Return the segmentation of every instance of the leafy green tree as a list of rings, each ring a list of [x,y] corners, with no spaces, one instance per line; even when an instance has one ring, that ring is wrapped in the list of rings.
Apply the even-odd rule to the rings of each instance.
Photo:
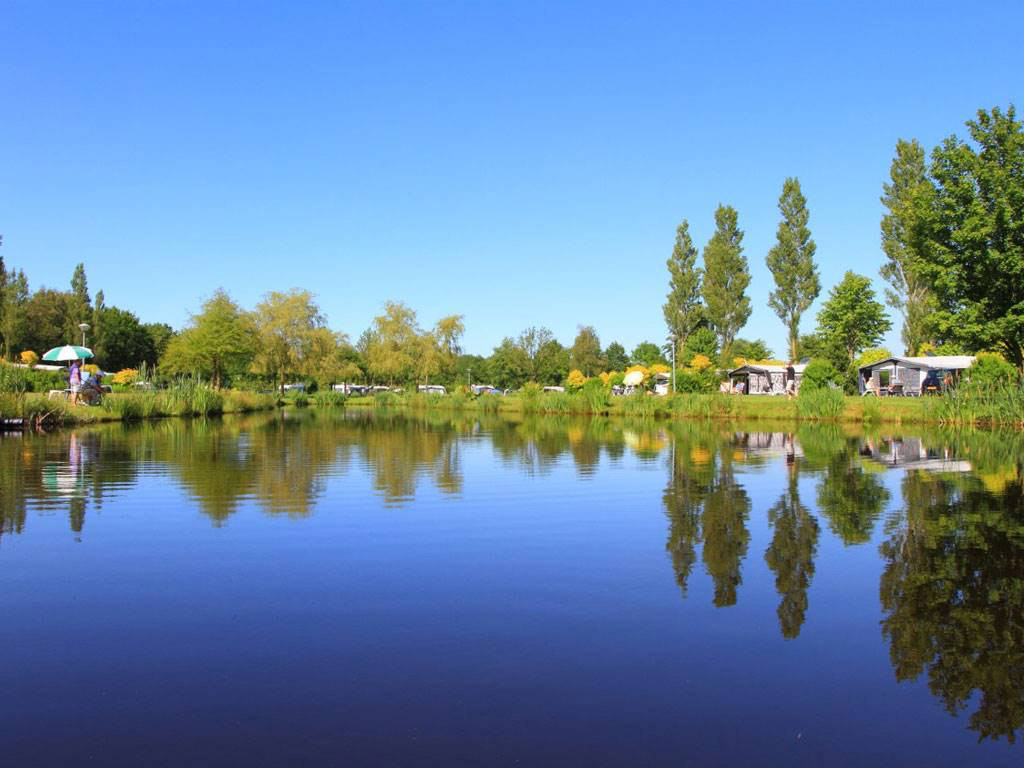
[[[128,368],[136,368],[143,362],[153,364],[156,360],[155,349],[151,338],[134,313],[115,307],[105,307],[102,312],[102,324],[104,329],[103,344],[97,353],[96,362],[105,370],[116,371]]]
[[[941,339],[954,339],[975,350],[998,349],[1019,368],[1024,368],[1024,186],[1024,130],[1012,106],[1004,113],[998,108],[978,112],[977,119],[967,123],[974,147],[952,136],[933,152],[931,172],[935,187],[933,240],[921,255],[920,272],[935,294],[938,309],[928,317]]]
[[[632,352],[630,358],[630,364],[649,367],[655,364],[666,364],[666,360],[664,356],[663,351],[660,347],[652,342],[647,341],[643,341],[636,346]]]
[[[105,299],[104,292],[101,290],[96,293],[93,307],[91,328],[87,341],[87,346],[90,346],[95,353],[102,347],[102,312],[105,307]]]
[[[587,377],[596,375],[604,369],[604,361],[602,357],[600,340],[593,326],[580,326],[578,334],[570,350],[570,367],[579,370]]]
[[[511,338],[506,337],[494,350],[488,362],[488,367],[496,385],[503,388],[519,388],[529,379],[532,367],[531,361],[520,344]]]
[[[753,361],[767,360],[772,359],[773,353],[765,341],[758,339],[752,341],[740,338],[736,338],[732,347],[732,354],[734,358],[742,358]]]
[[[22,349],[30,349],[42,355],[50,348],[76,342],[75,334],[69,335],[69,307],[72,297],[67,293],[47,288],[40,288],[25,302],[21,311],[23,320],[22,331],[19,340]]]
[[[320,330],[325,329],[325,319],[310,291],[294,289],[288,292],[269,292],[256,307],[255,319],[259,334],[259,344],[255,360],[257,369],[274,379],[282,391],[288,376],[299,374],[310,375],[317,365],[319,356],[325,348]]]
[[[236,304],[225,291],[219,289],[204,303],[200,312],[192,316],[190,326],[170,340],[160,362],[160,369],[168,373],[188,374],[196,373],[210,378],[215,387],[221,387],[227,377],[245,372],[254,359],[258,344],[258,330],[253,318]]]
[[[533,380],[542,385],[558,385],[566,379],[570,368],[570,351],[554,339],[550,339],[541,346],[533,363]]]
[[[663,310],[666,323],[670,336],[675,339],[677,357],[690,335],[704,322],[704,311],[701,301],[701,270],[697,265],[698,252],[694,246],[690,235],[688,222],[684,219],[677,229],[676,238],[672,253],[667,263],[670,276],[669,291]]]
[[[4,313],[7,297],[7,291],[8,277],[3,255],[0,253],[0,357],[2,357],[4,350]],[[2,245],[2,236],[0,236],[0,245]]]
[[[524,330],[517,339],[517,343],[528,361],[528,380],[540,382],[539,362],[539,358],[541,351],[549,342],[554,341],[554,334],[544,326],[539,327],[531,327]]]
[[[830,291],[830,295],[818,315],[818,332],[826,346],[841,350],[845,358],[844,368],[849,367],[861,351],[867,347],[878,345],[892,325],[883,305],[875,299],[875,293],[868,278],[847,270],[842,281]]]
[[[81,342],[79,324],[91,320],[92,310],[84,264],[80,263],[75,268],[71,281],[71,291],[67,304],[67,317],[68,325],[66,329],[67,338]]]
[[[706,327],[697,329],[691,334],[683,348],[680,356],[677,362],[688,366],[696,356],[702,355],[713,361],[718,360],[718,338],[714,331]]]
[[[608,345],[603,354],[608,371],[623,371],[629,364],[629,358],[624,347],[619,342],[613,342]]]
[[[162,358],[172,337],[176,334],[170,325],[163,323],[144,323],[143,328],[150,337],[157,361]]]
[[[766,262],[774,278],[776,289],[770,294],[769,305],[784,323],[788,331],[790,361],[796,361],[798,353],[799,325],[803,313],[809,308],[820,292],[820,282],[814,259],[816,247],[808,227],[809,213],[797,178],[786,178],[778,204],[782,217],[777,230],[777,242],[769,251]]]
[[[364,356],[370,373],[376,380],[391,383],[411,381],[415,374],[416,360],[422,349],[420,337],[421,333],[415,311],[402,302],[386,302],[383,314],[376,317],[366,338]]]
[[[26,324],[25,307],[29,300],[29,284],[23,270],[19,270],[6,274],[6,283],[4,287],[4,313],[2,319],[2,328],[4,343],[4,357],[10,360],[17,353],[27,348],[23,341],[27,331]]]
[[[487,361],[483,356],[470,354],[460,354],[456,361],[453,380],[445,383],[460,386],[481,383],[492,384],[492,376]]]
[[[928,327],[930,314],[935,308],[934,298],[928,282],[920,271],[934,235],[932,211],[935,201],[935,189],[927,175],[924,150],[918,142],[899,140],[890,170],[890,182],[884,185],[881,200],[887,211],[881,221],[881,241],[887,260],[879,272],[887,283],[886,302],[903,314],[902,338],[906,354],[917,355],[922,345],[932,340]]]
[[[729,350],[737,333],[745,324],[751,313],[750,299],[745,292],[751,280],[746,258],[743,254],[742,241],[744,234],[738,227],[737,211],[730,206],[719,205],[715,213],[716,230],[703,251],[704,267],[703,294],[708,321],[718,336],[722,355],[726,359],[731,357]]]

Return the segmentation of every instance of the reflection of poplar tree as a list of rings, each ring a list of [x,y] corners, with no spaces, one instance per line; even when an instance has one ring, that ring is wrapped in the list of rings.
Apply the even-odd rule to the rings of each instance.
[[[746,554],[750,536],[745,524],[749,514],[751,503],[744,489],[734,481],[731,468],[723,452],[720,456],[720,464],[718,474],[705,499],[701,523],[704,537],[703,562],[714,583],[714,604],[719,607],[734,605],[737,599],[737,588],[741,582],[741,563]]]
[[[954,480],[922,472],[907,472],[903,487],[906,521],[880,548],[887,563],[880,584],[881,603],[886,615],[882,623],[883,635],[890,641],[890,657],[898,680],[913,680],[927,671],[930,690],[954,716],[974,701],[979,702],[968,723],[983,739],[1005,737],[1012,742],[1024,725],[1024,484],[1017,469],[1017,479],[1000,495],[989,493],[975,477]]]
[[[671,558],[676,581],[684,596],[686,595],[689,576],[696,561],[696,546],[701,541],[700,522],[700,512],[704,490],[696,477],[692,467],[687,466],[684,454],[681,450],[672,462],[670,482],[663,495],[663,501],[669,521],[669,536],[665,547]]]
[[[773,538],[765,554],[765,561],[776,577],[776,587],[782,598],[777,611],[782,635],[788,639],[797,638],[804,622],[808,604],[807,591],[814,573],[814,561],[819,535],[819,527],[816,519],[799,500],[796,473],[791,476],[788,490],[768,512],[769,523],[774,527]]]

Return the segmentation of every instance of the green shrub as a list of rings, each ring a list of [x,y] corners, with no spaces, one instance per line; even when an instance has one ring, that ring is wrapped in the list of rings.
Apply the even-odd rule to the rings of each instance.
[[[304,392],[300,391],[291,398],[291,403],[298,408],[304,408],[309,405],[310,399],[308,395]]]
[[[1004,385],[1012,383],[1019,383],[1019,374],[1016,368],[997,355],[983,353],[978,355],[976,361],[966,372],[966,377],[969,382],[970,386],[990,388],[999,385]]]
[[[842,384],[842,377],[830,361],[823,358],[815,358],[808,363],[803,374],[800,387],[800,391],[828,388],[830,384],[838,386]]]

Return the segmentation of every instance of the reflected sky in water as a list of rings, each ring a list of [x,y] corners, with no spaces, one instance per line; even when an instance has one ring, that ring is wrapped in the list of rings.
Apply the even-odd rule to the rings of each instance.
[[[0,439],[0,586],[3,603],[0,719],[6,763],[32,765],[100,764],[625,765],[1020,765],[1024,715],[1024,438],[983,433],[862,434],[830,426],[771,432],[728,425],[571,419],[312,412],[209,421],[168,421]]]

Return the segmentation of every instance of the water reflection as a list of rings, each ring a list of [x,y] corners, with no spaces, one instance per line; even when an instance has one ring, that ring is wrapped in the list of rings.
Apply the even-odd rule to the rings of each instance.
[[[1006,737],[1011,741],[1024,724],[1024,487],[1019,459],[1016,466],[1006,466],[998,496],[981,477],[969,475],[939,475],[918,470],[907,473],[902,482],[904,509],[880,549],[886,564],[879,591],[885,615],[881,628],[890,645],[890,657],[898,680],[913,680],[925,674],[930,688],[951,714],[971,709],[970,726],[982,738]]]
[[[70,534],[81,540],[91,516],[124,490],[163,484],[184,494],[213,526],[223,526],[246,507],[301,521],[326,504],[359,497],[362,478],[385,506],[411,505],[427,484],[443,498],[458,499],[465,493],[468,455],[482,445],[504,471],[543,480],[561,471],[587,482],[600,478],[602,468],[621,470],[627,459],[648,470],[665,469],[656,481],[668,527],[664,546],[673,577],[685,602],[698,567],[710,582],[712,604],[722,609],[740,603],[755,522],[769,533],[759,546],[777,593],[777,633],[796,641],[815,610],[812,588],[823,538],[851,548],[878,545],[883,567],[880,583],[882,637],[888,645],[896,680],[926,679],[934,696],[954,715],[969,710],[969,726],[982,738],[1014,738],[1024,721],[1024,437],[976,432],[905,435],[847,433],[835,425],[786,431],[737,430],[734,426],[531,417],[512,419],[466,415],[360,413],[340,415],[309,412],[209,421],[169,421],[0,440],[0,538],[25,532],[29,513],[66,514]]]

